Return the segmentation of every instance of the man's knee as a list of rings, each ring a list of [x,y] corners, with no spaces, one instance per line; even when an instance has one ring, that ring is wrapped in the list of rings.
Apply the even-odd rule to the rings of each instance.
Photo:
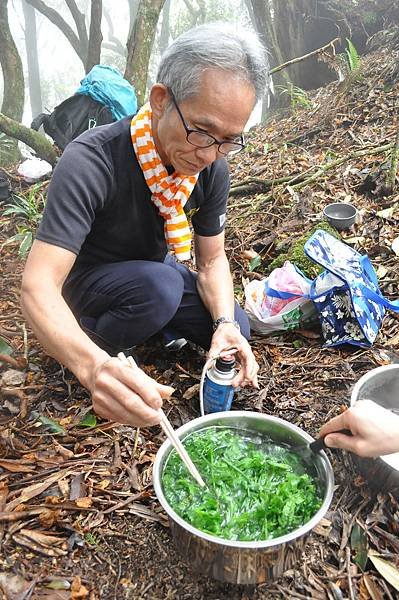
[[[168,315],[169,319],[173,317],[180,305],[184,289],[184,282],[180,273],[173,268],[163,264],[159,264],[157,269],[154,269],[148,272],[143,279],[141,286],[142,301],[150,306],[160,315]]]

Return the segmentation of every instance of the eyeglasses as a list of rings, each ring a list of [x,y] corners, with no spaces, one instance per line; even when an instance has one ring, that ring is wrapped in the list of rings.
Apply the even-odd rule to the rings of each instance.
[[[231,155],[240,152],[245,146],[243,135],[239,136],[239,141],[219,141],[213,136],[204,131],[204,132],[195,129],[191,129],[187,126],[183,116],[174,96],[173,92],[169,89],[170,96],[182,122],[183,125],[186,132],[186,140],[192,145],[199,148],[205,148],[210,147],[216,144],[220,153],[224,155]]]

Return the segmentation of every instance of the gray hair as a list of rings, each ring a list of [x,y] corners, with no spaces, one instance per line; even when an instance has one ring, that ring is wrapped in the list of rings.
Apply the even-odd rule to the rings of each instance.
[[[174,40],[162,56],[157,75],[157,82],[163,84],[173,91],[177,102],[181,102],[189,97],[197,94],[200,90],[200,82],[203,72],[208,69],[218,69],[230,72],[240,79],[251,83],[255,89],[256,101],[266,93],[269,79],[268,72],[269,68],[266,50],[255,33],[244,29],[237,30],[229,23],[211,23],[196,27],[184,33]]]

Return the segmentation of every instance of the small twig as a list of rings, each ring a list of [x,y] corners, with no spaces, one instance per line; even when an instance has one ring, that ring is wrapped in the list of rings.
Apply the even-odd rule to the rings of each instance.
[[[28,336],[26,326],[24,322],[23,322],[21,326],[22,331],[23,333],[24,353],[24,357],[27,362],[28,362],[28,355],[29,351],[28,340]]]
[[[37,507],[32,508],[24,511],[0,512],[0,522],[14,522],[34,516],[39,515],[45,511],[50,510],[63,510],[75,512],[89,512],[96,511],[99,509],[87,507],[81,507],[69,505],[64,505],[60,504],[58,505],[45,505]]]
[[[350,553],[350,549],[347,545],[346,550],[346,560],[347,574],[348,582],[349,594],[350,600],[355,600],[355,597],[353,587],[351,574],[350,569],[351,564],[350,563],[350,557],[351,559]]]
[[[0,354],[0,362],[4,362],[18,369],[20,368],[20,366],[16,359],[8,355],[4,354]]]
[[[134,494],[126,499],[103,511],[103,514],[109,514],[115,511],[128,505],[132,502],[133,502],[141,496],[142,492],[141,492]]]
[[[68,393],[68,397],[69,399],[72,395],[72,391],[70,382],[66,380],[65,373],[65,369],[63,365],[60,365],[62,374],[62,379],[65,384],[67,388]]]
[[[133,450],[132,455],[133,457],[137,455],[136,454],[140,437],[140,427],[137,427],[135,436]]]

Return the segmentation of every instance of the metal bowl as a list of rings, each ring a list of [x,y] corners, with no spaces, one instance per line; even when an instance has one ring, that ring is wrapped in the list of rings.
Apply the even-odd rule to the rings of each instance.
[[[371,400],[389,410],[391,410],[399,414],[399,364],[391,364],[378,367],[370,371],[360,378],[353,388],[351,395],[351,406],[354,406],[358,400],[367,399]],[[399,452],[374,459],[363,458],[353,455],[354,460],[363,476],[374,489],[379,490],[390,491],[399,490]]]
[[[342,230],[349,229],[354,223],[356,219],[357,211],[356,207],[351,204],[347,203],[331,203],[324,208],[323,213],[324,217],[327,219],[328,223],[334,227],[338,230]]]
[[[262,583],[279,576],[285,571],[295,566],[301,558],[306,534],[310,532],[327,512],[332,498],[334,481],[332,467],[324,452],[310,457],[318,477],[318,482],[323,498],[321,507],[305,525],[286,535],[268,541],[236,541],[219,538],[203,532],[184,521],[169,505],[164,495],[162,487],[162,472],[172,447],[168,440],[163,443],[157,454],[153,469],[153,482],[157,498],[168,515],[172,534],[177,549],[194,570],[224,582],[239,584],[251,584]],[[208,415],[195,419],[176,430],[177,435],[182,439],[193,432],[213,426],[221,426],[234,427],[242,431],[246,430],[267,436],[279,444],[288,444],[294,448],[301,447],[314,440],[311,436],[295,426],[279,418],[248,411],[228,411]]]

